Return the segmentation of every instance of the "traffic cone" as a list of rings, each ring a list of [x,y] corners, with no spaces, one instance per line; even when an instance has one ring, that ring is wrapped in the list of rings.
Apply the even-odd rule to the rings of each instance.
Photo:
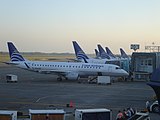
[[[75,106],[74,105],[72,101],[70,101],[70,106],[71,108]]]

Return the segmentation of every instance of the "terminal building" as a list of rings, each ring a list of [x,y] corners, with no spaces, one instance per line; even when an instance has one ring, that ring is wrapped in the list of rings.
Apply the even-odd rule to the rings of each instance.
[[[146,81],[150,80],[151,76],[153,71],[160,66],[160,52],[133,52],[131,60],[131,71],[133,79],[140,80],[148,80]]]

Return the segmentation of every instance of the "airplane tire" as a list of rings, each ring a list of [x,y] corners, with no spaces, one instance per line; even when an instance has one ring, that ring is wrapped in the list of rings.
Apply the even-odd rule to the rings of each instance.
[[[63,78],[59,77],[58,76],[57,81],[62,81],[62,79]]]
[[[159,109],[158,105],[154,105],[152,108],[152,112],[157,113],[159,113]]]

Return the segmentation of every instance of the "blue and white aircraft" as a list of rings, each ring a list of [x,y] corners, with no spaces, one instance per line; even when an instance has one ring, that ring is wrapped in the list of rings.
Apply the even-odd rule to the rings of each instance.
[[[107,53],[110,57],[112,59],[117,59],[117,58],[111,51],[108,47],[105,47]]]
[[[72,41],[73,43],[74,48],[76,57],[77,59],[76,61],[84,62],[88,63],[92,63],[107,64],[112,64],[117,65],[124,69],[124,70],[129,71],[129,63],[130,59],[124,59],[116,57],[115,58],[111,57],[109,57],[109,56],[101,46],[99,43],[98,46],[100,57],[97,58],[99,59],[92,58],[86,55],[82,49],[81,48],[76,41]]]
[[[97,45],[100,55],[100,57],[103,59],[114,59],[106,52],[105,51],[101,45],[99,44]]]
[[[85,53],[76,41],[72,41],[75,53],[77,60],[81,62],[90,63],[106,64],[108,60],[109,59],[98,59],[87,56]]]
[[[131,59],[125,52],[122,48],[120,48],[121,58],[126,59]]]
[[[100,54],[100,52],[96,49],[95,48],[95,53],[96,57],[94,58],[98,59],[101,59]]]
[[[117,60],[130,59],[130,58],[125,52],[122,48],[120,48],[120,52],[121,54],[120,58],[116,57],[107,46],[106,48],[106,52],[100,44],[97,45],[99,51],[100,57],[100,58],[104,59],[108,58],[107,59],[113,60]]]
[[[8,46],[10,58],[11,61],[6,63],[9,64],[14,65],[20,68],[21,68],[32,71],[41,73],[52,74],[58,75],[57,81],[58,80],[62,80],[62,78],[68,79],[71,80],[76,80],[80,77],[93,76],[128,76],[128,73],[124,70],[119,67],[120,66],[109,64],[97,64],[77,62],[57,62],[39,61],[30,61],[26,59],[21,55],[13,44],[12,42],[8,42]],[[84,59],[86,59],[86,56],[84,56]]]

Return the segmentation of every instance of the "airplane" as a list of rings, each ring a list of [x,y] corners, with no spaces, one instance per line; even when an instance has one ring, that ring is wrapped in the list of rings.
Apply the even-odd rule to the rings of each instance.
[[[96,59],[100,59],[100,54],[97,49],[95,49]]]
[[[78,80],[79,77],[94,76],[128,76],[128,73],[124,70],[119,67],[120,66],[109,64],[95,64],[91,63],[73,62],[57,62],[39,61],[31,61],[24,58],[19,52],[12,42],[7,42],[8,46],[10,58],[10,62],[5,62],[8,64],[14,65],[20,68],[31,71],[40,73],[49,74],[53,74],[58,75],[57,81],[58,80],[62,80],[62,78],[68,79],[71,80]]]
[[[87,56],[85,53],[76,41],[72,41],[75,53],[77,61],[89,63],[95,63],[102,64],[106,64],[108,60],[109,59],[98,59]]]
[[[128,59],[121,59],[117,57],[115,58],[109,58],[111,59],[103,58],[105,59],[100,58],[98,59],[92,58],[86,55],[82,49],[81,48],[76,41],[72,41],[74,48],[75,53],[77,60],[75,61],[81,62],[92,63],[107,64],[112,64],[120,66],[120,67],[129,72],[129,70],[130,60]],[[106,53],[102,47],[100,46],[98,46],[102,48],[105,53]]]
[[[103,59],[111,59],[111,58],[108,53],[105,52],[105,51],[100,44],[97,45],[100,55],[100,57]]]
[[[108,47],[105,47],[107,53],[110,57],[112,59],[118,59],[111,51]]]
[[[125,52],[122,48],[120,48],[121,58],[127,59],[125,58],[129,59],[130,58]]]
[[[126,59],[130,59],[130,58],[125,52],[121,47],[120,49],[121,57],[119,58],[114,55],[107,46],[106,48],[107,49],[105,50],[109,52],[106,52],[105,51],[100,44],[96,45],[98,46],[99,53],[101,58],[103,59],[108,58],[106,59],[119,60]]]

